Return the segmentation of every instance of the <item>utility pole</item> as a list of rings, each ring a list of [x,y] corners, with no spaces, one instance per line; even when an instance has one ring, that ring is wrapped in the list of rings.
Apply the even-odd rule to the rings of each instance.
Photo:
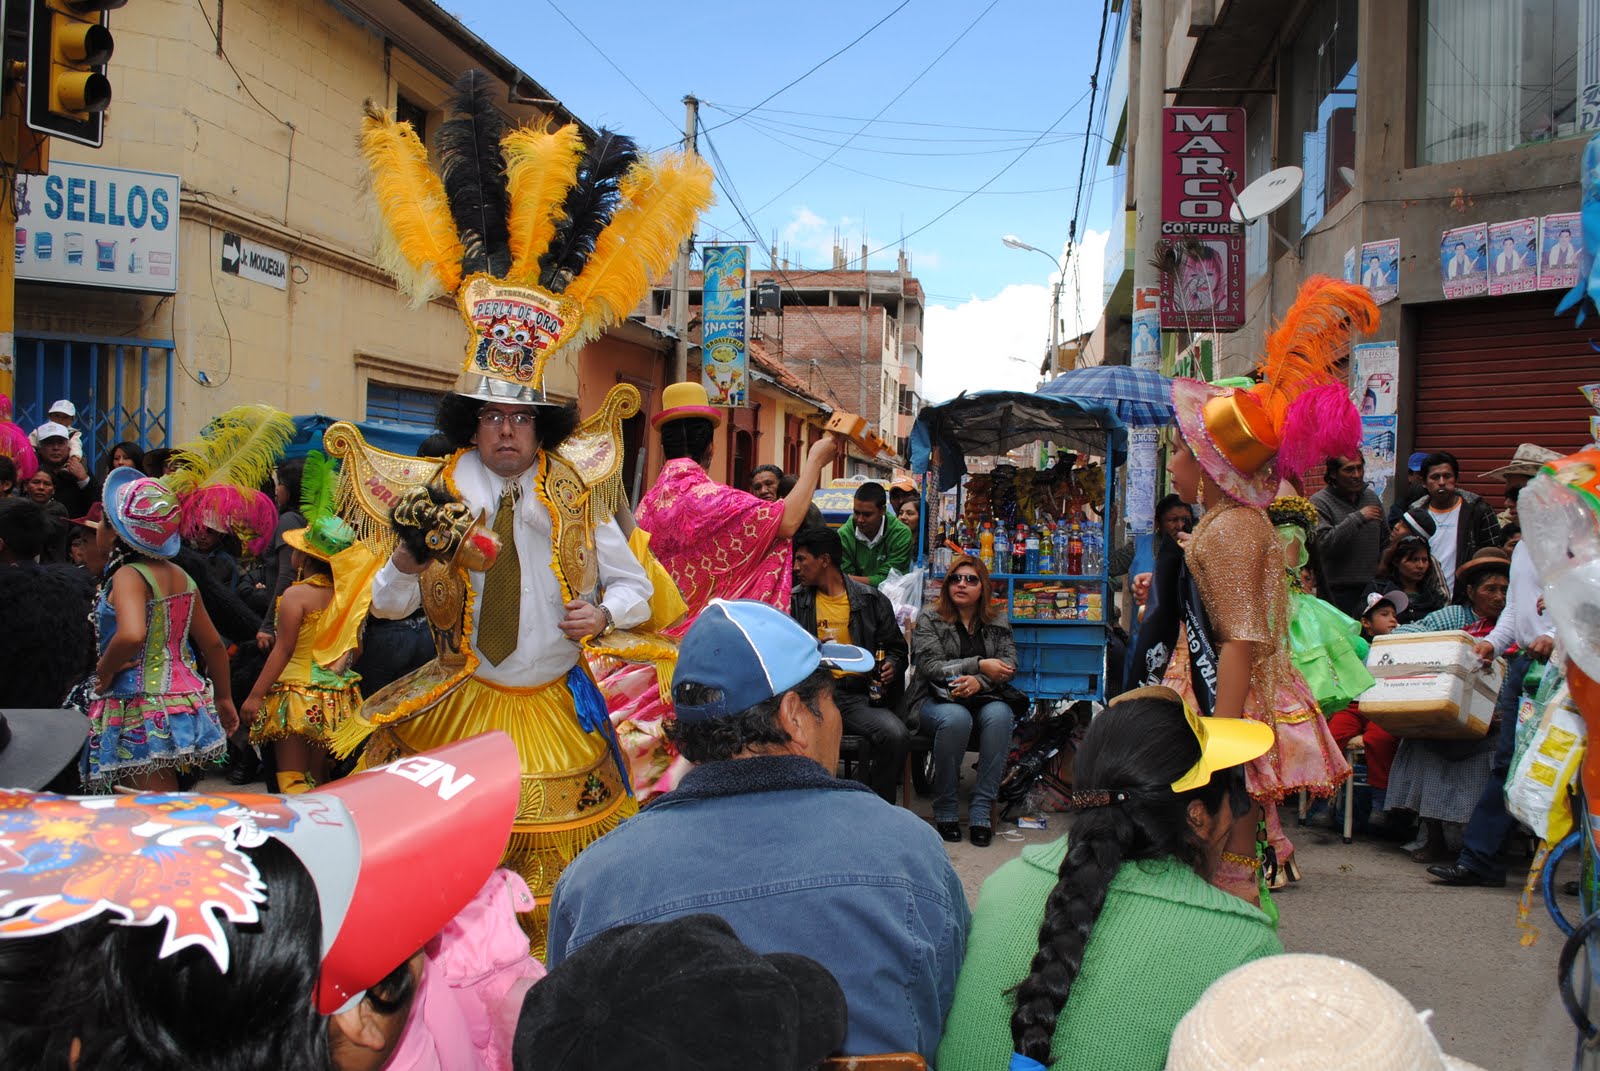
[[[860,335],[861,362],[858,378],[858,414],[868,421],[869,426],[876,428],[879,421],[867,412],[867,388],[865,376],[869,361],[869,331],[871,304],[871,286],[867,263],[868,245],[863,241],[862,250],[863,295],[861,299],[862,317]],[[883,399],[880,397],[880,417]]]
[[[1161,352],[1159,305],[1159,274],[1154,262],[1160,230],[1162,188],[1161,153],[1162,110],[1164,105],[1166,0],[1141,0],[1135,159],[1135,192],[1137,208],[1130,365],[1136,369],[1159,371]],[[1156,428],[1132,428],[1125,486],[1125,514],[1132,532],[1143,534],[1153,531],[1155,494],[1158,481]]]
[[[688,357],[689,347],[688,332],[689,312],[688,289],[691,267],[691,257],[694,240],[692,234],[681,242],[672,275],[671,288],[672,329],[675,336],[675,359],[674,382],[688,381]],[[691,94],[682,98],[686,108],[684,135],[684,145],[686,153],[697,154],[697,119],[699,100]]]

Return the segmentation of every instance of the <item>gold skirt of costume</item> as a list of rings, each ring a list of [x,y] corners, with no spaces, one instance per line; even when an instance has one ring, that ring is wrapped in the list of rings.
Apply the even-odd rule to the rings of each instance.
[[[518,813],[502,862],[524,877],[537,901],[536,911],[518,916],[532,941],[534,956],[544,959],[550,897],[561,872],[581,850],[637,811],[601,732],[587,733],[579,724],[565,676],[534,688],[509,688],[471,676],[434,707],[408,720],[377,728],[369,738],[360,768],[366,769],[497,729],[507,732],[516,744],[523,774]]]
[[[332,750],[332,735],[360,706],[361,696],[352,673],[348,685],[333,688],[282,682],[275,684],[264,698],[249,731],[250,743],[265,744],[296,735],[325,750]]]

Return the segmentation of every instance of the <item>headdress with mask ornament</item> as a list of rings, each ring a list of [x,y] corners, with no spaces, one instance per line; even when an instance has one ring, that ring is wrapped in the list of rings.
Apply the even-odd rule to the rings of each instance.
[[[436,174],[413,127],[369,103],[360,139],[380,217],[378,260],[416,306],[445,294],[454,295],[470,335],[457,393],[474,399],[548,405],[543,379],[553,358],[577,351],[611,324],[629,315],[693,230],[696,218],[712,201],[710,168],[695,154],[647,155],[630,140],[604,129],[588,142],[575,123],[550,132],[534,127],[511,129],[491,98],[487,76],[471,70],[460,78],[434,146],[441,166]]]
[[[1180,431],[1206,474],[1233,500],[1263,508],[1274,500],[1280,477],[1294,478],[1333,456],[1354,456],[1360,449],[1360,415],[1336,369],[1347,356],[1353,334],[1370,334],[1378,325],[1379,313],[1366,288],[1320,275],[1306,281],[1284,319],[1267,337],[1264,356],[1257,369],[1261,382],[1248,388],[1220,386],[1182,377],[1173,381],[1173,400]]]

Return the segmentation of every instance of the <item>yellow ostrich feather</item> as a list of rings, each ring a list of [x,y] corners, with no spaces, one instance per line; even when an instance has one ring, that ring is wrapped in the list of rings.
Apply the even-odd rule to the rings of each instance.
[[[606,326],[629,315],[649,289],[654,279],[669,267],[681,241],[692,233],[698,214],[713,204],[712,169],[698,155],[672,154],[653,161],[641,161],[630,170],[621,183],[623,203],[601,235],[584,271],[569,286],[564,295],[585,310],[578,341],[592,337]]]
[[[429,166],[426,149],[409,123],[396,121],[392,111],[379,109],[369,101],[366,106],[360,141],[378,214],[377,261],[416,308],[441,294],[453,294],[460,286],[463,251],[442,182]]]
[[[555,235],[558,222],[563,218],[563,203],[576,178],[586,148],[577,124],[567,124],[553,133],[524,128],[508,133],[500,142],[506,169],[510,207],[508,222],[512,264],[507,278],[518,283],[537,283],[540,272],[539,262]]]
[[[275,464],[295,434],[295,424],[290,416],[266,404],[251,404],[234,407],[214,418],[203,428],[199,436],[176,450],[177,470],[161,478],[175,494],[185,495],[205,487],[230,486],[252,489],[259,488],[271,475]]]

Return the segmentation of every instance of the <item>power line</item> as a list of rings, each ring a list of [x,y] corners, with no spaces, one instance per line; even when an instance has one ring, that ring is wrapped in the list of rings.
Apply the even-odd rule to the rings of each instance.
[[[615,62],[552,0],[546,0],[549,6],[618,74],[674,129],[679,128],[679,123],[673,119]]]
[[[1045,137],[1054,131],[1090,93],[1086,94],[1075,101],[1026,147],[976,189],[965,194],[930,220],[909,232],[902,233],[894,244],[882,246],[870,252],[863,258],[864,266],[870,256],[885,251],[930,228],[948,216],[974,197],[981,193],[1018,163]],[[825,273],[822,269],[801,276],[802,279]],[[1083,178],[1080,173],[1080,187]],[[1108,9],[1110,0],[1106,0]]]
[[[762,245],[762,238],[744,210],[742,200],[733,185],[731,176],[706,128],[701,127],[699,132],[715,165],[714,175],[717,185],[723,190],[739,218],[757,245]],[[782,279],[788,290],[795,295],[798,305],[812,321],[819,335],[843,362],[858,359],[845,354],[828,333],[815,313],[804,301],[790,279],[786,270],[774,261],[772,268]],[[825,376],[823,385],[833,403],[841,409],[849,409],[833,389]],[[863,272],[867,268],[864,261]]]
[[[710,127],[702,127],[707,132],[718,129],[743,117],[751,111],[764,105],[805,79],[825,65],[855,46],[909,4],[911,0],[902,0],[895,7],[851,41],[813,66],[796,78],[769,94],[754,106],[742,113]]]
[[[976,149],[935,150],[892,149],[849,144],[855,135],[842,142],[807,135],[792,131],[780,131],[789,137],[815,144],[832,147],[837,151],[847,149],[851,151],[878,155],[938,158],[999,155],[1015,151],[1025,139],[1005,139],[1005,147]],[[1053,145],[1076,140],[1080,135],[1062,133],[1052,135],[1047,143]],[[766,126],[765,121],[751,118],[745,121],[754,126]],[[830,156],[822,162],[830,162]]]
[[[828,162],[858,134],[869,126],[900,100],[980,23],[1001,0],[990,0],[989,4],[952,40],[870,119],[843,144],[834,148],[827,157],[817,163],[809,170],[769,199],[756,209],[757,214],[764,210],[819,170],[824,163]]]
[[[1021,128],[1009,128],[985,125],[981,126],[897,119],[865,119],[859,116],[849,116],[781,109],[751,108],[742,113],[761,112],[767,122],[796,126],[801,125],[768,118],[769,115],[795,115],[804,117],[852,122],[865,122],[883,126],[907,126],[939,129],[964,130],[994,133],[1009,133],[1031,136],[1041,133],[1037,129]],[[731,114],[738,106],[720,105],[702,100],[705,107]],[[825,129],[812,127],[801,127],[807,129]],[[888,135],[872,135],[880,137],[888,137]]]
[[[1066,283],[1066,264],[1073,264],[1073,305],[1076,320],[1081,281],[1073,256],[1077,247],[1080,210],[1083,204],[1084,183],[1087,172],[1088,148],[1095,121],[1095,103],[1104,54],[1105,38],[1110,15],[1111,0],[1105,0],[1098,36],[1095,68],[1090,78],[1089,105],[1087,110],[1086,125],[1073,210],[1070,220],[1066,250],[1058,269],[1061,274],[1059,285]],[[1058,307],[1052,311],[1052,316],[1060,316]],[[1049,359],[1053,363],[1056,356],[1053,352]],[[1056,326],[1052,323],[1052,333]]]
[[[843,164],[836,160],[827,160],[829,166],[853,174],[890,184],[935,192],[962,194],[969,192],[966,188],[940,186],[914,182],[873,173]],[[1068,191],[1076,189],[1073,185],[1050,187],[1025,190],[975,191],[986,196],[1029,196]],[[825,159],[819,155],[785,140],[780,135],[752,124],[749,129],[783,147],[816,160]],[[1095,180],[1095,183],[1110,181],[1108,177]]]

